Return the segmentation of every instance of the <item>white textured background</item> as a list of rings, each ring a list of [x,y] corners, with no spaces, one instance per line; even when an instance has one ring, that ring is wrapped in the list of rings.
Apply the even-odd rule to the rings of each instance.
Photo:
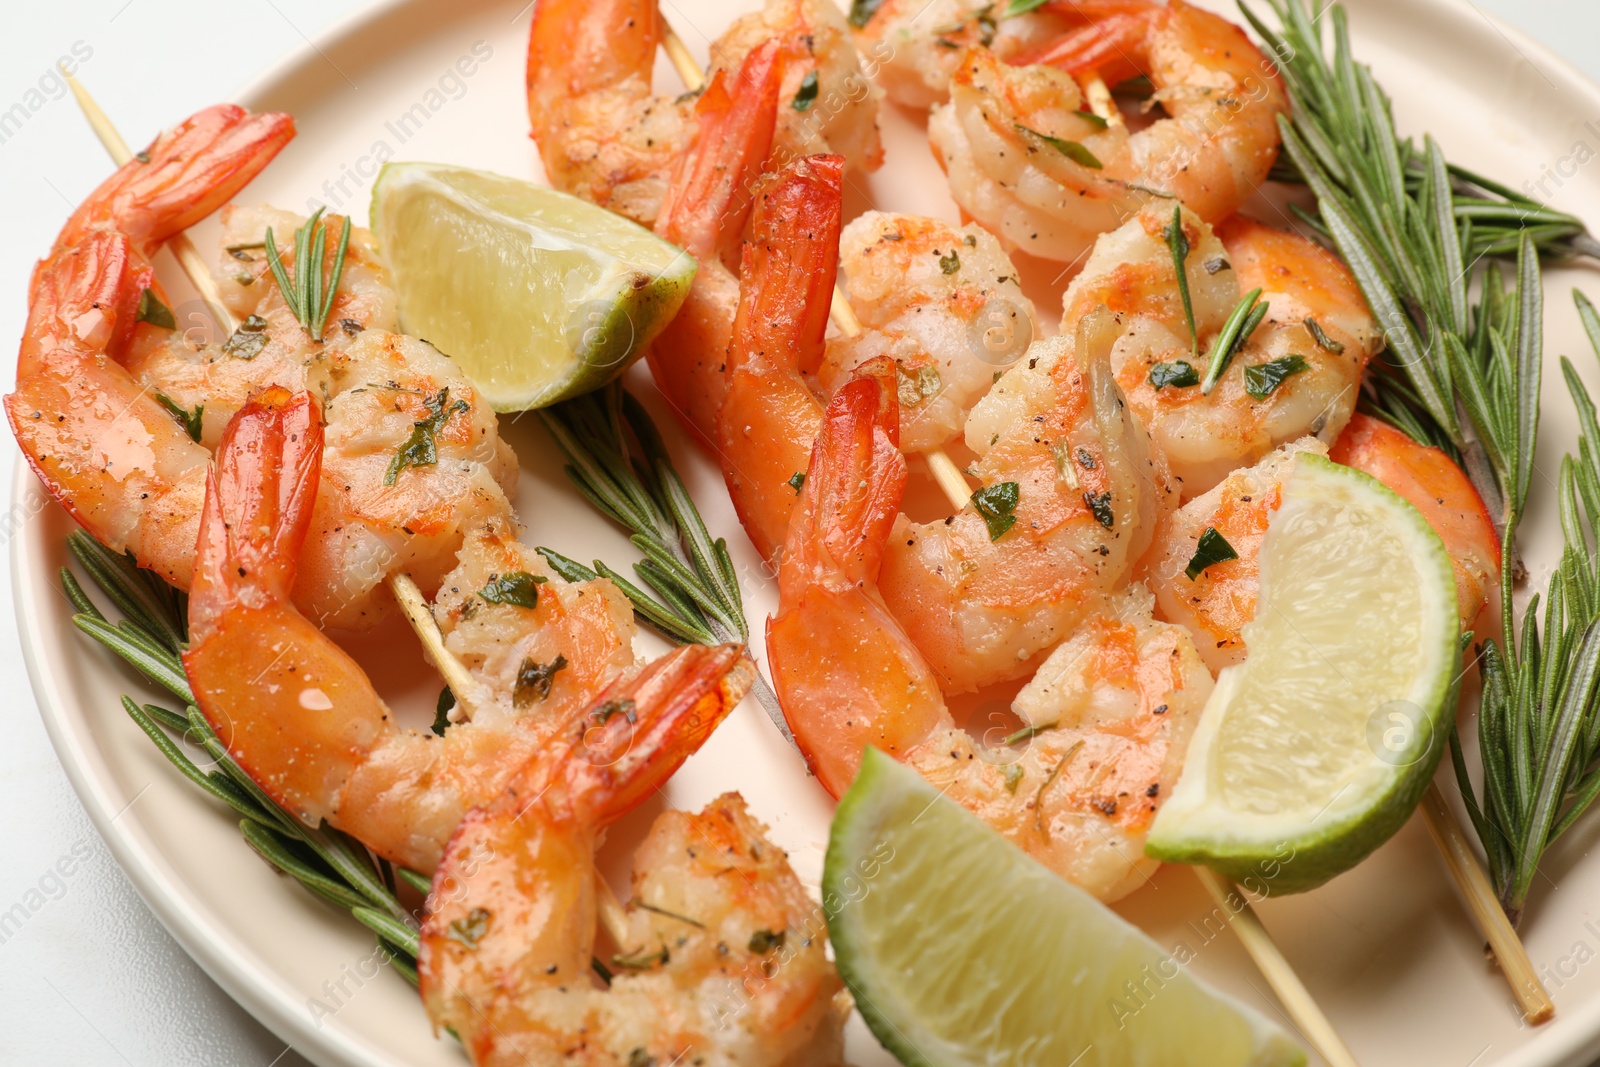
[[[12,611],[0,609],[0,681],[8,698],[0,712],[0,913],[22,900],[45,901],[22,928],[0,942],[0,1064],[10,1067],[57,1065],[304,1067],[305,1061],[246,1015],[188,959],[149,913],[113,862],[83,813],[50,747],[27,684]],[[158,128],[232,94],[277,58],[365,4],[353,0],[0,0],[0,114],[20,103],[30,113],[25,124],[0,130],[0,347],[8,351],[22,331],[27,276],[35,257],[46,250],[67,213],[107,172],[108,162],[61,86],[48,80],[52,65],[64,54],[88,54],[79,74],[134,143],[144,143]],[[1593,0],[1460,0],[1463,6],[1507,20],[1600,81],[1600,5]],[[8,433],[0,435],[0,506],[10,499],[16,448]],[[10,604],[9,567],[0,565],[0,604]],[[15,367],[8,357],[0,374],[9,390]]]

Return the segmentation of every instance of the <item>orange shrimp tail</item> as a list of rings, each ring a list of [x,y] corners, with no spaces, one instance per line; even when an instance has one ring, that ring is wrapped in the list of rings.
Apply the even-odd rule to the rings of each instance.
[[[526,73],[530,118],[535,129],[543,128],[550,120],[543,109],[606,87],[629,76],[640,75],[648,81],[663,34],[656,0],[536,0],[531,25]]]
[[[191,594],[191,639],[197,645],[205,641],[216,618],[234,606],[264,600],[287,601],[293,584],[298,556],[308,530],[316,498],[323,445],[321,415],[311,394],[272,386],[260,391],[229,421],[217,449],[215,466],[208,479]]]
[[[1500,542],[1486,505],[1462,469],[1444,451],[1418,443],[1398,429],[1378,419],[1356,413],[1330,451],[1331,460],[1368,473],[1415,506],[1439,534],[1448,551],[1456,578],[1463,630],[1472,628],[1487,602],[1490,590],[1499,583]]]
[[[820,364],[837,268],[842,209],[842,156],[826,155],[801,158],[763,182],[757,193],[749,239],[744,245],[741,268],[741,297],[728,356],[728,390],[719,419],[719,446],[724,473],[739,517],[757,550],[770,561],[784,542],[795,498],[794,480],[808,468],[810,450],[821,423],[822,408],[803,375]]]
[[[782,48],[777,40],[767,40],[749,53],[735,76],[731,93],[724,70],[718,70],[696,104],[697,132],[694,147],[678,159],[656,220],[655,232],[703,259],[714,254],[742,231],[751,208],[751,192],[771,149],[784,70]]]
[[[142,255],[150,255],[161,242],[206,218],[243,189],[296,134],[292,117],[281,113],[253,114],[235,105],[221,104],[202,110],[174,128],[159,135],[149,147],[103,182],[75,212],[58,238],[57,248],[74,246],[89,229],[107,225],[128,235]]]
[[[1035,49],[1030,50],[1009,60],[1015,65],[1044,64],[1056,67],[1078,78],[1097,75],[1107,83],[1113,85],[1143,73],[1145,46],[1152,22],[1165,14],[1164,9],[1145,3],[1096,5],[1107,10],[1096,12],[1082,28]]]
[[[89,234],[70,250],[37,264],[30,283],[29,315],[18,359],[19,380],[41,371],[55,350],[70,345],[90,351],[104,351],[115,359],[121,355],[137,323],[137,308],[144,290],[153,286],[153,271],[147,259],[137,253],[126,236],[112,229]]]
[[[840,389],[828,404],[791,522],[779,589],[797,596],[806,586],[826,580],[876,584],[889,531],[899,513],[907,479],[907,464],[897,445],[899,414],[896,394],[877,377],[857,377]]]
[[[786,556],[780,574],[780,609],[766,627],[769,661],[780,704],[805,758],[823,786],[836,798],[851,784],[867,744],[900,758],[944,721],[946,713],[936,677],[876,594],[876,580],[907,482],[906,463],[895,442],[900,412],[890,380],[876,375],[887,369],[875,366],[870,374],[847,383],[829,403],[789,534]]]
[[[569,725],[565,735],[523,773],[523,780],[537,779],[550,810],[563,811],[583,825],[601,828],[627,814],[665,784],[733,710],[754,681],[755,669],[741,644],[715,646],[687,645],[654,660],[635,675],[617,680]]]

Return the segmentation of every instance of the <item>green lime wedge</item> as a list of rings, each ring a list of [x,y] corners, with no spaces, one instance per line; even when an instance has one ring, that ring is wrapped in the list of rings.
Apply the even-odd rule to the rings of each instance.
[[[686,297],[697,266],[688,254],[628,220],[575,197],[514,178],[436,163],[386,163],[373,188],[371,223],[391,271],[404,331],[426,339],[455,360],[495,411],[514,411],[541,407],[597,388],[621,373],[675,315]]]
[[[903,1064],[921,1067],[1227,1067],[1305,1064],[1305,1054],[1268,1020],[1187,972],[1177,951],[1169,952],[1083,891],[1040,865],[912,771],[870,747],[833,820],[823,879],[824,904],[839,969],[872,1032]]]
[[[1303,453],[1287,481],[1261,546],[1258,608],[1242,632],[1248,653],[1244,664],[1223,671],[1191,739],[1180,780],[1153,822],[1146,851],[1162,859],[1205,864],[1261,893],[1297,892],[1315,887],[1356,864],[1391,836],[1409,816],[1434,773],[1448,732],[1459,659],[1457,600],[1450,561],[1441,540],[1413,506],[1364,473]]]

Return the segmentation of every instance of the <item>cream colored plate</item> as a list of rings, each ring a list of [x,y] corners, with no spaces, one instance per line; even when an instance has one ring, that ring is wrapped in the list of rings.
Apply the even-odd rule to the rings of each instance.
[[[281,1037],[318,1064],[384,1067],[465,1062],[452,1041],[434,1039],[412,987],[375,967],[371,936],[264,866],[241,841],[233,820],[180,779],[119,708],[118,694],[139,689],[131,676],[77,634],[55,580],[69,523],[24,470],[17,479],[21,500],[47,515],[12,542],[16,605],[30,676],[55,747],[89,814],[154,912],[215,979]],[[1305,981],[1366,1067],[1429,1065],[1559,1067],[1588,1063],[1600,1045],[1600,856],[1586,856],[1600,831],[1596,813],[1548,858],[1526,920],[1527,943],[1560,1008],[1557,1022],[1536,1031],[1522,1026],[1417,821],[1361,867],[1312,894],[1266,903],[1261,914]],[[291,57],[241,96],[240,103],[295,113],[301,134],[242,198],[302,210],[319,201],[362,218],[377,157],[444,161],[525,176],[540,173],[521,98],[528,12],[522,0],[405,0],[381,5]],[[1402,129],[1434,132],[1450,158],[1515,186],[1543,176],[1556,204],[1600,224],[1600,172],[1583,166],[1599,148],[1600,93],[1541,47],[1450,0],[1350,0],[1355,47],[1393,96]],[[671,804],[695,807],[723,790],[741,789],[813,886],[818,879],[831,805],[756,707],[746,704],[668,787]],[[1169,868],[1118,908],[1163,943],[1193,952],[1196,971],[1277,1017],[1281,1011],[1188,870]],[[629,546],[570,490],[532,418],[502,421],[524,464],[518,505],[531,541],[577,556],[630,561]],[[890,108],[883,118],[889,165],[854,186],[848,203],[956,217],[918,123]],[[1575,283],[1600,291],[1593,272],[1560,270],[1549,275],[1547,400],[1539,466],[1548,475],[1577,431],[1553,358],[1565,351],[1600,385],[1567,294]],[[773,604],[773,585],[740,533],[716,469],[663,417],[674,451],[711,528],[730,537],[756,629]],[[396,628],[354,646],[389,653],[367,659],[383,692],[421,717],[438,684],[419,658],[392,655],[410,636]],[[707,41],[753,0],[698,0],[692,11],[668,4],[669,17],[703,59]],[[1537,508],[1527,535],[1529,563],[1541,587],[1558,544],[1548,476],[1536,479]],[[1024,267],[1046,318],[1056,315],[1054,272],[1034,262]],[[857,1022],[848,1051],[857,1065],[891,1063]],[[611,856],[624,856],[657,809],[637,813],[613,837]],[[663,61],[657,84],[676,85]],[[127,130],[133,142],[155,131]]]

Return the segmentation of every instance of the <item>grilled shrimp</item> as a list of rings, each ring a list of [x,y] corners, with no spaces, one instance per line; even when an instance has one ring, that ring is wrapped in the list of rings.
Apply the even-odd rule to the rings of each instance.
[[[1109,316],[1089,316],[1071,334],[1036,342],[975,407],[965,427],[965,442],[979,456],[971,469],[982,485],[965,508],[946,520],[920,523],[900,515],[888,542],[878,586],[890,612],[905,628],[948,692],[962,692],[1025,675],[1110,593],[1121,587],[1154,533],[1156,516],[1173,494],[1166,467],[1129,411],[1111,374],[1108,356],[1117,331]]]
[[[1077,262],[1100,234],[1109,231],[1152,199],[1175,198],[1213,223],[1231,214],[1265,181],[1279,149],[1277,118],[1287,107],[1275,70],[1237,26],[1180,0],[1161,5],[1147,0],[1096,3],[1097,18],[1088,26],[1040,52],[1015,56],[1010,64],[985,47],[966,47],[951,80],[951,100],[930,113],[929,138],[949,177],[952,194],[965,213],[1015,247],[1044,258]],[[1165,116],[1139,130],[1091,114],[1077,80],[1097,72],[1111,82],[1136,74],[1148,75]],[[1115,33],[1103,37],[1104,25],[1115,24]]]
[[[30,287],[28,319],[18,359],[16,391],[5,398],[8,419],[25,457],[52,496],[90,533],[115,551],[131,551],[141,564],[177,586],[187,586],[191,573],[208,453],[145,386],[131,377],[121,361],[167,339],[166,300],[148,261],[163,241],[211,214],[262,170],[293,135],[293,121],[284,114],[253,115],[228,104],[205,109],[166,133],[98,187],[71,216],[48,257],[36,267]]]
[[[491,804],[466,816],[433,879],[417,968],[423,997],[434,1025],[452,1028],[479,1067],[556,1063],[635,1067],[640,1064],[698,1063],[712,1067],[824,1067],[838,1062],[842,1044],[841,982],[826,956],[825,925],[779,849],[769,843],[736,794],[719,797],[698,815],[670,811],[659,817],[635,855],[631,900],[625,910],[626,942],[611,959],[609,986],[593,978],[596,915],[594,851],[603,829],[655,792],[733,707],[754,673],[738,648],[689,646],[652,665],[578,714]]]
[[[1030,739],[1025,749],[978,744],[951,719],[938,678],[877,591],[878,571],[899,531],[895,518],[906,479],[906,463],[895,442],[897,423],[892,387],[865,376],[841,389],[830,403],[795,515],[780,577],[780,609],[767,628],[769,659],[786,718],[820,782],[836,796],[852,781],[865,745],[875,745],[918,771],[1031,855],[1102,899],[1115,899],[1136,888],[1156,865],[1143,855],[1143,838],[1156,809],[1175,783],[1190,733],[1212,687],[1211,678],[1183,629],[1151,619],[1149,593],[1135,589],[1080,612],[1074,632],[1047,658],[1013,705]]]
[[[1330,444],[1343,429],[1355,407],[1364,367],[1381,344],[1381,334],[1352,275],[1333,255],[1307,239],[1236,215],[1215,230],[1186,210],[1180,215],[1188,251],[1185,268],[1196,327],[1192,338],[1184,313],[1168,237],[1177,206],[1163,202],[1148,205],[1122,226],[1100,238],[1087,264],[1064,296],[1063,330],[1101,306],[1109,307],[1126,330],[1112,348],[1112,366],[1126,398],[1170,464],[1186,499],[1204,492],[1232,470],[1252,464],[1280,445],[1311,434]],[[1263,321],[1233,353],[1224,373],[1208,396],[1199,388],[1209,352],[1242,294],[1258,289],[1268,307]]]
[[[482,681],[509,680],[510,699],[488,715],[450,727],[442,737],[401,727],[358,665],[296,607],[290,597],[303,544],[314,524],[324,449],[322,419],[313,395],[273,386],[252,397],[224,430],[206,487],[189,609],[190,645],[183,661],[199,707],[235,759],[277,803],[313,825],[324,819],[387,858],[419,871],[430,872],[464,812],[499,795],[520,767],[571,717],[632,663],[632,627],[609,581],[567,584],[509,545],[503,529],[486,528],[468,549],[439,608],[457,652],[478,654],[472,662]],[[485,568],[527,567],[520,576],[502,569],[480,587],[471,587]]]
[[[1036,332],[1034,306],[1022,292],[1015,267],[992,235],[977,226],[954,227],[937,219],[869,211],[843,228],[839,261],[845,294],[864,329],[858,335],[830,337],[817,377],[824,395],[833,395],[863,363],[887,355],[898,367],[902,447],[921,453],[941,447],[960,435],[971,410],[1001,372],[1022,356]]]
[[[538,0],[534,9],[527,68],[529,115],[550,183],[648,226],[655,222],[674,164],[693,142],[696,123],[693,92],[674,97],[653,94],[652,75],[663,27],[655,0]],[[712,47],[714,70],[731,77],[751,51],[767,41],[779,41],[787,52],[782,84],[786,101],[810,101],[803,107],[787,107],[777,118],[776,142],[786,160],[832,145],[862,169],[874,169],[883,159],[876,126],[877,91],[866,81],[840,12],[827,0],[770,0],[761,12],[740,18]],[[736,100],[742,88],[729,89]]]
[[[1463,630],[1472,629],[1499,574],[1499,543],[1485,507],[1463,471],[1442,451],[1418,444],[1399,431],[1367,416],[1356,414],[1330,454],[1322,443],[1311,437],[1285,445],[1251,467],[1235,471],[1215,487],[1163,519],[1156,541],[1139,569],[1155,593],[1159,615],[1187,627],[1208,666],[1215,672],[1244,661],[1247,651],[1241,631],[1256,615],[1259,590],[1259,551],[1272,517],[1281,503],[1282,488],[1301,453],[1324,455],[1370,474],[1415,505],[1442,538],[1454,565]],[[1192,579],[1185,573],[1207,528],[1217,530],[1238,558],[1210,565]]]

